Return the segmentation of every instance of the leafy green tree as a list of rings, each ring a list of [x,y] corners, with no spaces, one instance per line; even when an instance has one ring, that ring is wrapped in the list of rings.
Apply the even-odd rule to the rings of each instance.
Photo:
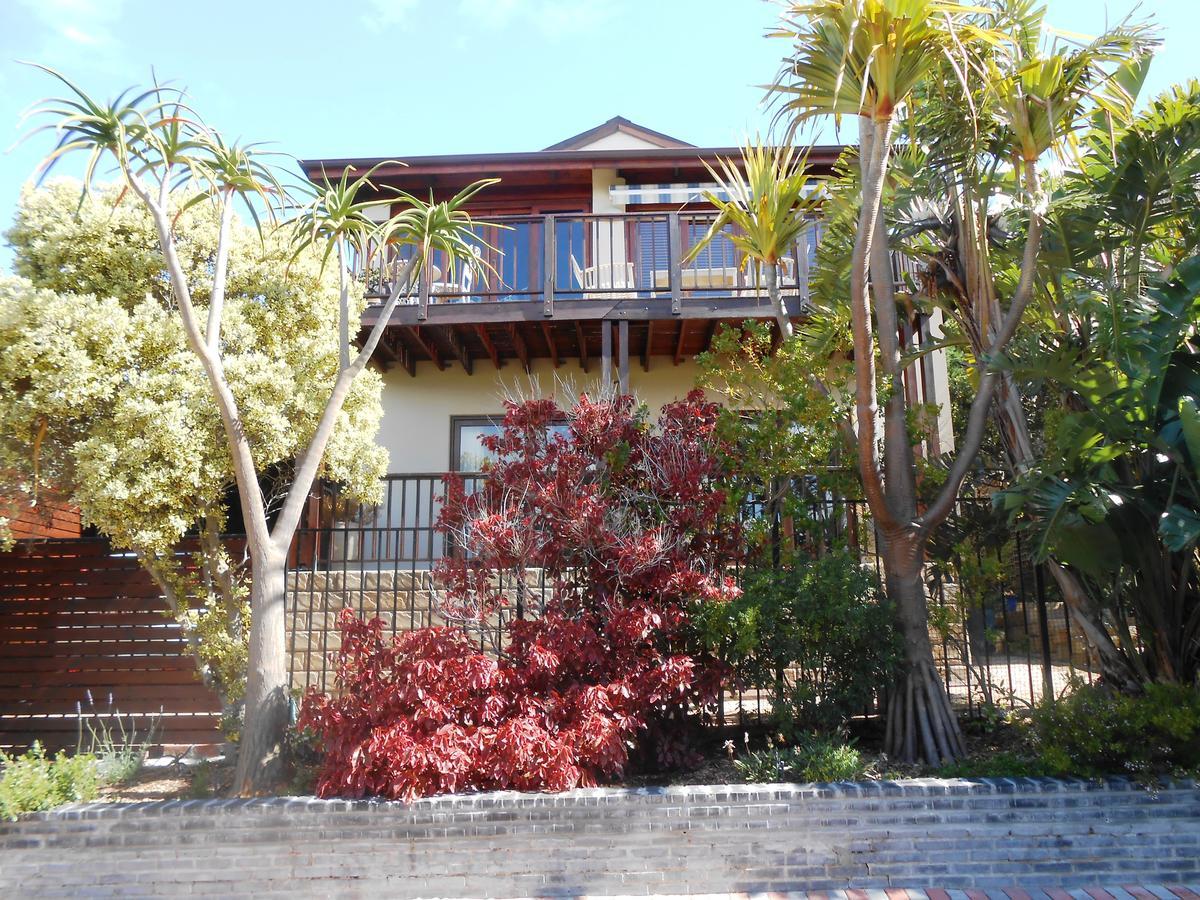
[[[246,663],[248,578],[241,558],[232,557],[219,537],[227,521],[227,501],[235,481],[218,411],[170,301],[151,215],[114,186],[82,199],[78,182],[62,181],[23,194],[8,240],[13,249],[15,277],[0,279],[0,464],[9,503],[26,505],[52,489],[81,510],[82,516],[120,547],[134,551],[162,589],[171,611],[183,627],[206,681],[218,691],[230,716],[242,698]],[[285,483],[304,436],[314,428],[338,355],[337,326],[339,294],[336,275],[312,252],[295,259],[291,230],[275,228],[262,232],[231,222],[223,349],[229,384],[243,411],[241,426],[255,447],[255,461],[269,497]],[[366,370],[350,390],[323,461],[322,474],[365,502],[376,497],[387,454],[374,441],[381,415],[381,378]],[[173,225],[187,277],[199,282],[216,251],[220,226],[214,207],[201,203],[180,214]],[[181,537],[194,531],[201,551],[179,555]]]
[[[67,97],[45,101],[39,109],[58,141],[43,165],[43,173],[61,157],[74,151],[87,155],[85,185],[90,185],[102,159],[114,163],[121,190],[132,196],[153,222],[160,279],[169,291],[171,313],[204,377],[204,391],[217,413],[247,535],[250,571],[250,620],[244,721],[233,791],[245,795],[265,791],[275,779],[289,716],[284,628],[286,559],[309,494],[346,412],[346,405],[398,303],[413,292],[417,270],[435,249],[470,263],[473,234],[463,204],[488,182],[478,182],[447,202],[426,202],[406,194],[371,200],[370,172],[356,176],[349,171],[321,186],[294,221],[295,258],[310,252],[337,263],[336,350],[332,364],[318,370],[326,388],[310,397],[307,418],[288,405],[287,375],[272,367],[246,373],[263,385],[261,396],[238,397],[239,358],[229,352],[240,321],[230,293],[236,205],[241,201],[252,218],[300,206],[279,181],[263,153],[253,145],[230,144],[185,106],[182,94],[156,86],[132,97],[127,93],[106,104],[95,99],[59,75],[47,70],[67,88]],[[349,340],[358,330],[357,290],[346,267],[379,247],[389,253],[390,287],[374,326],[356,349]],[[266,434],[291,434],[293,453],[288,484],[272,516],[261,481],[271,448],[258,445],[252,426],[257,418],[275,427]],[[180,215],[208,203],[217,221],[217,241],[202,266],[189,268],[189,247],[179,232]],[[371,207],[392,203],[399,209],[381,225],[370,220]],[[281,275],[290,276],[290,267],[280,264]]]
[[[816,0],[792,5],[779,32],[794,44],[774,87],[781,115],[796,127],[816,115],[853,116],[859,127],[857,214],[850,251],[848,300],[854,371],[854,435],[863,490],[880,535],[887,591],[896,608],[905,646],[905,676],[891,693],[886,743],[889,753],[904,760],[922,758],[934,764],[962,756],[964,743],[933,659],[922,570],[928,536],[952,512],[961,486],[980,450],[1001,376],[996,362],[1010,344],[1034,291],[1046,200],[1037,164],[1047,152],[1061,152],[1100,100],[1098,86],[1108,84],[1110,71],[1142,48],[1138,34],[1121,28],[1083,47],[1044,46],[1040,18],[1011,14],[1033,8],[1022,0],[980,8],[939,0]],[[895,142],[921,143],[912,111],[926,85],[946,78],[943,62],[950,63],[954,88],[968,97],[980,90],[992,98],[986,112],[996,120],[996,155],[1011,162],[1024,235],[1019,273],[1005,304],[987,294],[975,297],[973,319],[982,325],[977,388],[961,445],[937,494],[926,504],[918,505],[916,470],[903,374],[906,367],[884,202]],[[978,114],[965,103],[971,119]]]

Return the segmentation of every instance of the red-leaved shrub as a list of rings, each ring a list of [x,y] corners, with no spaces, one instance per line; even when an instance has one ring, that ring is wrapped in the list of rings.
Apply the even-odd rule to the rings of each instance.
[[[436,578],[446,594],[442,612],[449,625],[385,637],[383,621],[364,622],[344,610],[335,697],[309,691],[299,724],[318,733],[325,755],[317,786],[320,795],[413,797],[443,792],[492,789],[561,790],[618,777],[629,763],[631,747],[651,743],[661,766],[685,761],[685,709],[716,697],[722,673],[713,658],[689,652],[688,610],[695,601],[729,599],[738,590],[726,571],[741,543],[718,486],[720,450],[715,407],[696,392],[664,408],[655,428],[629,396],[594,402],[585,397],[567,413],[547,399],[510,404],[500,434],[483,439],[497,458],[480,490],[468,494],[461,480],[450,477],[439,525],[453,551],[437,567]]]

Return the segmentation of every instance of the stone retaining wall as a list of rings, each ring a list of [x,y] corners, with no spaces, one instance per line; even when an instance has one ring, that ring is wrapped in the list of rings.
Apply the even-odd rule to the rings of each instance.
[[[842,888],[1059,886],[1147,881],[1193,881],[1200,865],[1200,792],[1192,782],[1176,782],[1149,792],[1120,780],[1097,782],[1021,779],[918,781],[828,785],[742,785],[653,789],[587,789],[556,795],[503,793],[435,798],[409,804],[298,799],[188,801],[125,805],[91,804],[32,816],[0,826],[0,897],[229,895],[351,897],[479,897],[812,890]]]

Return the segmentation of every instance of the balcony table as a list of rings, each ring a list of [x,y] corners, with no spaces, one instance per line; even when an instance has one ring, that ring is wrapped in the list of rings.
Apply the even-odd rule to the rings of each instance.
[[[685,268],[681,270],[681,289],[690,291],[733,288],[737,286],[739,269],[733,265],[726,267],[711,267]],[[670,274],[668,270],[655,270],[653,274],[656,289],[667,290],[670,286]]]

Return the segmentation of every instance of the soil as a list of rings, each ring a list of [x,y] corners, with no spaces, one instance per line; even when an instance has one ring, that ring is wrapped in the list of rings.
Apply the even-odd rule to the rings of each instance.
[[[176,760],[166,756],[149,762],[131,781],[102,789],[100,799],[109,802],[136,802],[178,799],[199,799],[224,796],[232,780],[232,764],[219,757],[207,760]],[[724,740],[710,739],[698,748],[699,758],[695,765],[665,773],[652,771],[629,775],[618,786],[641,787],[668,785],[729,784],[741,781]],[[852,737],[869,766],[867,777],[892,779],[935,775],[937,770],[925,765],[906,765],[889,760],[879,752],[881,743],[878,723],[860,719],[853,729]],[[962,724],[970,758],[980,760],[1000,752],[1020,754],[1029,751],[1022,730],[1007,724],[967,721]],[[766,749],[768,735],[761,727],[729,735],[735,755],[744,755],[747,744],[752,751]],[[280,785],[279,794],[306,793],[307,779],[297,778],[292,785]]]
[[[232,780],[232,765],[219,758],[208,760],[171,761],[169,757],[162,760],[150,760],[131,780],[102,788],[98,799],[107,802],[140,802],[165,800],[198,799],[222,796]]]

